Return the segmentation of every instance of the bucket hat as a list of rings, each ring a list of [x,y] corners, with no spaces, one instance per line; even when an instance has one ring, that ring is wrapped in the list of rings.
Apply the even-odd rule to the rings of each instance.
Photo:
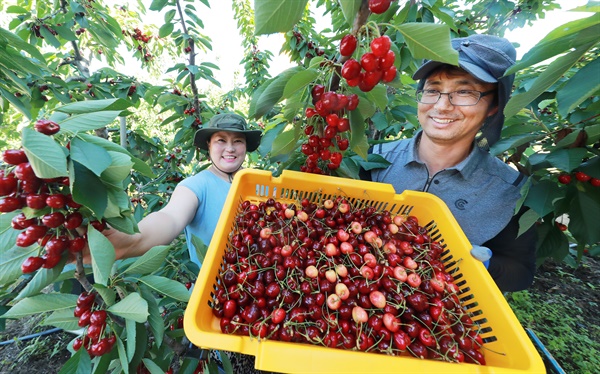
[[[247,124],[245,119],[241,116],[234,113],[221,113],[212,117],[206,126],[196,131],[194,138],[194,145],[203,150],[208,151],[208,142],[213,133],[224,131],[242,133],[245,135],[246,139],[247,152],[251,152],[257,149],[260,144],[262,134],[262,130],[251,130],[247,129]]]
[[[474,34],[467,37],[453,39],[450,44],[459,53],[459,66],[468,73],[480,80],[487,83],[497,83],[498,112],[487,119],[481,130],[481,135],[478,139],[478,143],[483,148],[487,148],[499,140],[504,121],[504,109],[510,97],[515,76],[514,74],[504,76],[505,72],[516,63],[516,51],[514,47],[507,39],[490,35]],[[422,90],[426,78],[438,67],[446,63],[432,60],[426,60],[414,74],[412,79],[419,80],[418,88]]]

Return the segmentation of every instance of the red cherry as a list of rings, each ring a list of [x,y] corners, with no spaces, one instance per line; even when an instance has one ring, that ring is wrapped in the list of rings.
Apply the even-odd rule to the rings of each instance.
[[[374,55],[381,58],[387,55],[388,51],[390,51],[391,43],[391,39],[386,35],[384,35],[373,39],[370,44],[370,48]]]
[[[56,133],[60,130],[60,126],[56,123],[52,121],[45,119],[41,119],[36,122],[34,126],[36,131],[37,131],[46,135],[52,135]]]
[[[571,177],[569,174],[560,174],[558,178],[559,183],[564,184],[568,184],[570,183],[572,178]]]
[[[49,207],[57,209],[61,209],[65,207],[67,200],[66,196],[62,194],[58,193],[57,194],[53,194],[49,195],[46,199],[46,203]]]
[[[16,197],[6,196],[8,197],[0,198],[0,212],[5,213],[11,212],[21,208],[23,207],[22,201],[20,198]]]
[[[44,264],[44,259],[40,257],[36,256],[31,256],[26,259],[21,265],[21,269],[24,274],[31,273],[37,270],[43,266]]]
[[[25,162],[16,166],[13,172],[14,172],[14,176],[18,179],[22,181],[31,180],[35,180],[33,179],[37,178],[30,163],[29,162]]]
[[[375,54],[371,52],[367,52],[361,57],[360,64],[363,69],[368,72],[377,70],[380,68],[380,64],[379,59]]]
[[[354,52],[356,48],[357,44],[357,40],[355,36],[351,34],[346,34],[342,39],[340,43],[340,54],[347,57],[352,55]]]
[[[591,185],[595,187],[600,187],[600,179],[595,178],[591,178],[590,181]]]
[[[391,0],[369,0],[368,2],[368,6],[370,11],[376,14],[381,14],[388,10],[391,4]]]
[[[10,194],[16,192],[18,184],[18,180],[13,176],[15,175],[11,173],[0,177],[0,196],[5,196]]]
[[[2,154],[2,158],[4,162],[10,165],[17,165],[23,163],[28,162],[28,160],[27,155],[26,155],[24,150],[20,149],[8,149],[10,150],[5,150]]]
[[[586,182],[590,180],[591,178],[592,177],[583,172],[579,171],[574,174],[576,179],[582,182]]]
[[[360,64],[357,60],[353,59],[348,59],[343,65],[341,70],[341,74],[344,79],[349,80],[359,77],[361,69],[361,65]]]

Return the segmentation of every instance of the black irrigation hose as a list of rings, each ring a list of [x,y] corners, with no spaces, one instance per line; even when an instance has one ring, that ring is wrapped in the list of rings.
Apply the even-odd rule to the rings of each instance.
[[[42,336],[44,336],[56,333],[62,331],[62,329],[60,328],[55,328],[37,333],[24,336],[9,340],[1,342],[0,341],[0,346],[3,346],[14,343],[18,341],[23,341],[28,340]]]

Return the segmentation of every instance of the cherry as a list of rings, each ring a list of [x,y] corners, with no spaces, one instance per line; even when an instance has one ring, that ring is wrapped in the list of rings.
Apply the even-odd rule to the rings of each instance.
[[[27,155],[26,155],[24,150],[20,149],[16,150],[17,149],[8,149],[10,150],[5,150],[2,154],[2,158],[4,162],[10,165],[17,165],[23,163],[28,162],[28,160]]]
[[[93,312],[92,312],[89,318],[89,323],[93,325],[100,325],[104,326],[106,321],[107,316],[107,312],[104,310],[97,310]]]
[[[391,0],[369,0],[368,2],[368,6],[370,11],[376,14],[381,14],[388,10],[391,4]]]
[[[570,183],[572,179],[570,175],[568,174],[560,174],[558,178],[559,183],[564,184],[568,184]]]
[[[586,182],[590,180],[591,178],[592,177],[583,172],[579,171],[574,174],[576,179],[582,182]]]
[[[53,212],[48,214],[47,214],[42,217],[42,223],[46,226],[50,228],[56,228],[62,225],[65,221],[65,216],[60,212]]]
[[[56,209],[61,209],[65,207],[67,200],[66,196],[62,194],[58,193],[54,194],[50,194],[46,199],[46,204],[50,207]]]
[[[0,212],[5,213],[11,212],[21,208],[23,207],[22,201],[20,198],[16,197],[6,196],[8,197],[0,198]]]
[[[52,121],[45,119],[41,119],[37,121],[36,122],[34,126],[35,130],[46,135],[52,135],[56,133],[60,130],[60,126],[56,123]]]
[[[0,176],[0,196],[4,196],[8,195],[17,191],[18,182],[14,175],[15,174],[11,174]]]
[[[22,181],[26,181],[33,180],[37,178],[30,163],[29,162],[25,162],[16,166],[13,172],[14,172],[14,176],[18,179]]]
[[[361,66],[361,65],[357,60],[353,59],[348,59],[343,65],[341,70],[341,74],[343,78],[347,80],[351,80],[356,78],[360,76]]]
[[[21,269],[24,274],[31,273],[41,268],[44,264],[44,259],[38,256],[31,256],[26,259],[21,265]]]
[[[370,44],[370,48],[374,55],[381,58],[387,55],[388,51],[390,51],[391,43],[391,39],[386,35],[384,35],[373,39]]]
[[[346,34],[342,39],[340,43],[340,53],[341,55],[346,57],[351,56],[354,52],[357,46],[357,40],[355,36],[351,34]]]

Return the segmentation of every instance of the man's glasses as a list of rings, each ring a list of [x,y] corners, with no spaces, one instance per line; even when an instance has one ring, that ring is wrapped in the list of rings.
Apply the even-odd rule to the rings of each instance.
[[[482,97],[493,93],[495,90],[484,92],[473,90],[462,90],[446,93],[435,90],[417,90],[416,95],[416,99],[419,103],[426,104],[434,104],[438,102],[442,95],[447,95],[451,104],[455,106],[472,106],[477,104]]]

